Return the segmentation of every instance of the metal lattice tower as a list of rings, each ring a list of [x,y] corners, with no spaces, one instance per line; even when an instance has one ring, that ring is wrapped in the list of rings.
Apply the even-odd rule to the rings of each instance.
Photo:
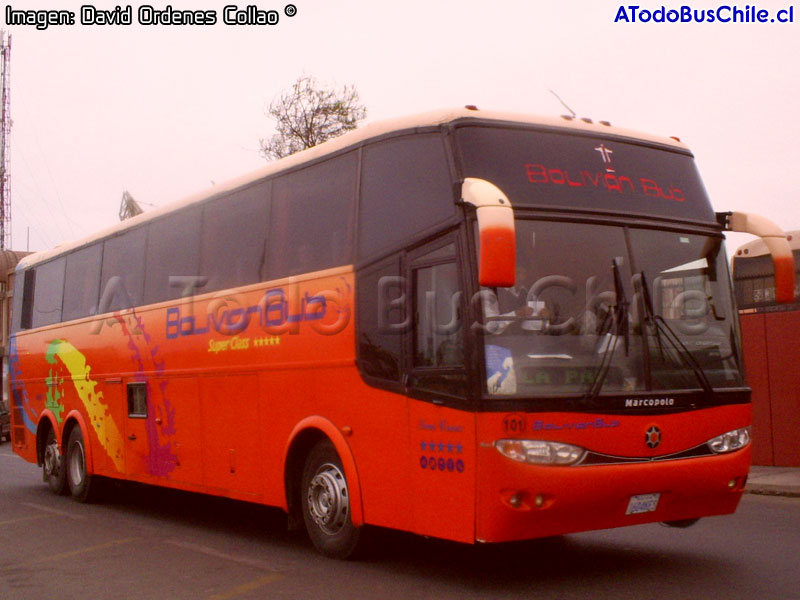
[[[10,64],[11,35],[0,31],[0,49],[2,53],[1,63],[2,71],[0,83],[2,96],[0,100],[0,241],[0,249],[10,248],[11,242],[11,206],[8,171],[9,135],[11,126],[10,109],[10,76],[9,72]]]

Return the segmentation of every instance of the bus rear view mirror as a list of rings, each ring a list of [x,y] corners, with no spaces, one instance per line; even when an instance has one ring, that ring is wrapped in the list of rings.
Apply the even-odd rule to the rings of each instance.
[[[793,254],[786,233],[777,225],[765,217],[749,213],[740,212],[722,213],[725,228],[730,231],[747,233],[757,236],[763,240],[773,259],[774,267],[776,301],[780,303],[790,303],[794,301],[795,291],[795,266]]]
[[[508,197],[495,185],[485,180],[476,178],[466,178],[462,185],[462,201],[476,208],[479,236],[479,282],[482,287],[509,287],[514,285],[516,268],[515,229],[513,210]]]

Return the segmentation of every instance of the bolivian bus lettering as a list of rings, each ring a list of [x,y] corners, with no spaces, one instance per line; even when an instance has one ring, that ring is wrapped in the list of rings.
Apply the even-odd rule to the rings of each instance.
[[[199,316],[184,313],[191,312],[191,306],[183,308],[179,306],[168,308],[166,312],[166,338],[173,339],[184,336],[201,335],[213,332],[225,335],[237,335],[245,331],[251,323],[252,315],[256,316],[259,327],[270,333],[298,333],[298,328],[290,326],[306,322],[323,320],[327,313],[327,301],[324,294],[311,296],[307,292],[299,299],[299,306],[291,306],[284,289],[268,290],[258,303],[244,307],[230,308],[225,299],[218,299],[209,303],[205,315]]]

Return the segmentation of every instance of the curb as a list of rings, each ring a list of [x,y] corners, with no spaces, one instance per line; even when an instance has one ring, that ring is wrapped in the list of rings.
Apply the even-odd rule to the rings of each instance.
[[[800,488],[765,484],[758,484],[756,485],[747,485],[745,492],[754,495],[762,495],[797,498],[800,498]]]

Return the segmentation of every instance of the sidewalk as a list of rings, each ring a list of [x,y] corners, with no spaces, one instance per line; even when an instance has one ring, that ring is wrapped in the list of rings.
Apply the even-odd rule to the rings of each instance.
[[[782,467],[752,466],[750,472],[746,488],[746,492],[755,494],[784,496],[800,498],[800,468]]]

